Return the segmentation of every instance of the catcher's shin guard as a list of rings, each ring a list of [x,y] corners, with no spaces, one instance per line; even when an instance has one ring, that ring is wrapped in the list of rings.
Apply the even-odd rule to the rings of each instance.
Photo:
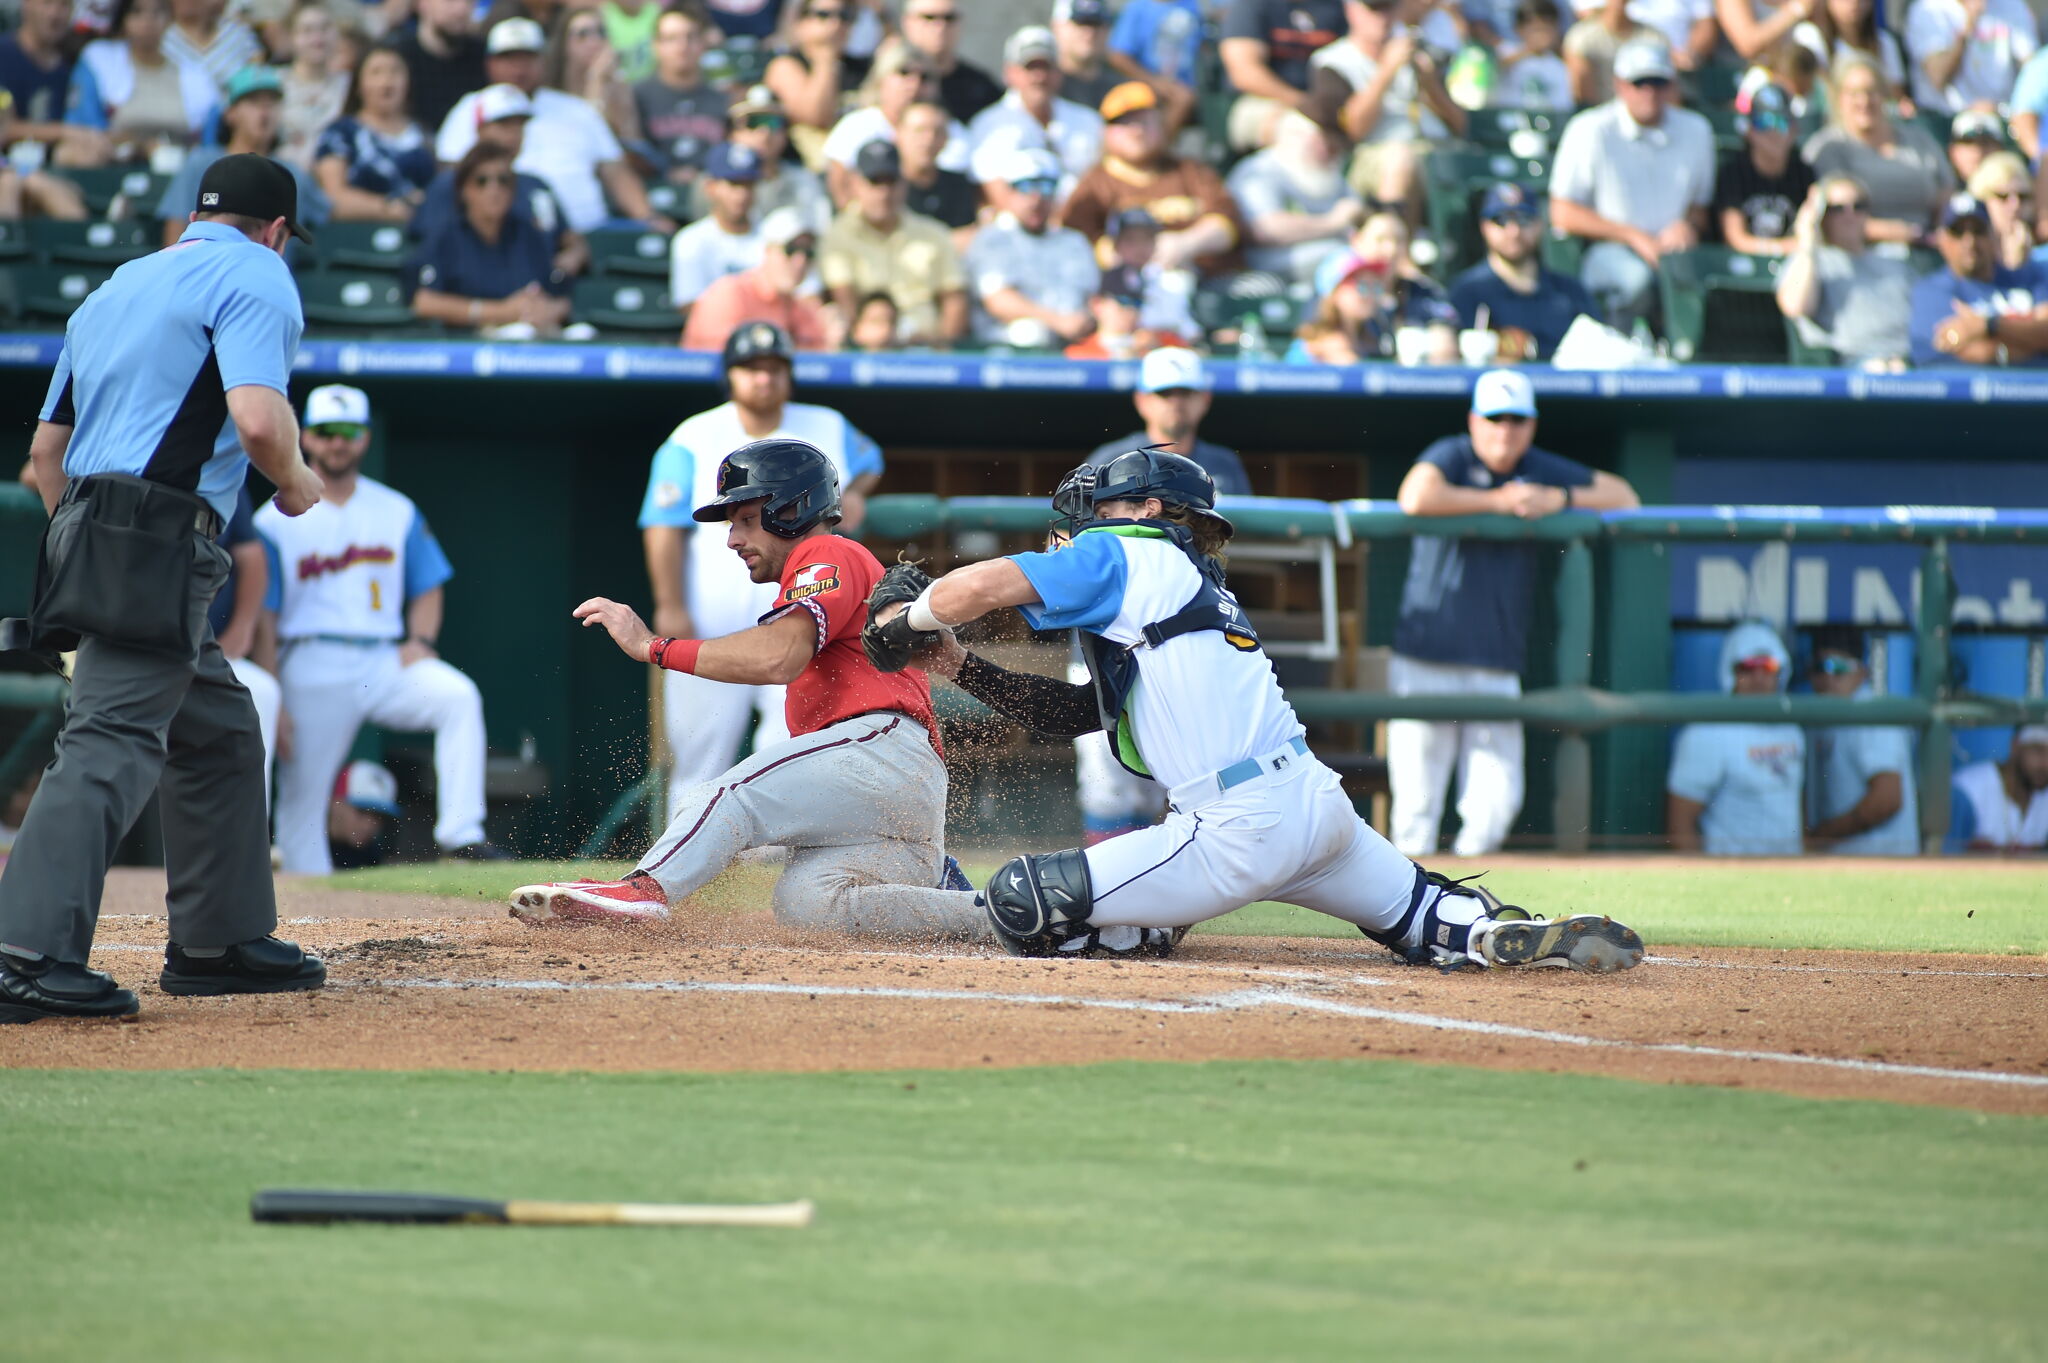
[[[1535,917],[1524,908],[1505,903],[1479,885],[1417,868],[1417,880],[1409,909],[1400,922],[1385,930],[1360,929],[1365,935],[1412,964],[1460,964],[1468,958],[1473,930],[1491,921],[1527,921]],[[1447,917],[1441,912],[1448,897],[1477,899],[1481,911],[1462,922],[1463,914]]]
[[[976,901],[987,910],[995,935],[1013,955],[1033,957],[1055,956],[1064,942],[1088,932],[1087,921],[1092,905],[1092,885],[1085,855],[1077,848],[1053,853],[1019,856],[997,869]]]

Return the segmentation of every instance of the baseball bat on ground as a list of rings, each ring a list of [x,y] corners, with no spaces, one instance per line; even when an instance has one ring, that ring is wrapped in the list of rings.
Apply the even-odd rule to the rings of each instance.
[[[253,1221],[320,1224],[343,1221],[427,1224],[585,1225],[803,1227],[810,1224],[814,1208],[809,1200],[780,1204],[750,1205],[711,1205],[567,1202],[524,1200],[495,1201],[419,1193],[273,1189],[256,1192],[249,1207]]]

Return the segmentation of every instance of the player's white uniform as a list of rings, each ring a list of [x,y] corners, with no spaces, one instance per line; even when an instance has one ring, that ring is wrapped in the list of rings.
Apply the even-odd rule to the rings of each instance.
[[[437,809],[435,840],[444,850],[484,842],[486,739],[480,694],[468,676],[438,658],[400,666],[406,602],[450,578],[449,564],[410,498],[372,479],[361,477],[346,504],[323,500],[301,517],[289,518],[267,503],[255,519],[271,558],[270,608],[278,615],[284,707],[294,723],[291,753],[280,761],[275,827],[285,871],[324,875],[331,870],[326,817],[334,785],[362,723],[369,721],[396,730],[434,732]]]
[[[727,526],[722,522],[699,525],[690,517],[694,508],[716,501],[716,471],[724,456],[756,439],[795,438],[819,448],[837,469],[842,491],[857,477],[882,471],[880,448],[831,407],[789,402],[776,429],[761,438],[746,434],[735,405],[727,402],[683,421],[655,454],[639,525],[685,528],[685,601],[697,638],[720,637],[752,626],[774,605],[779,589],[775,582],[753,583],[743,562],[726,546]],[[672,755],[666,809],[680,809],[684,793],[730,768],[746,733],[750,711],[760,714],[756,750],[788,739],[783,687],[731,685],[680,672],[663,672],[665,731]]]
[[[1095,926],[1175,927],[1198,923],[1262,899],[1295,903],[1377,931],[1399,925],[1422,891],[1417,867],[1358,817],[1335,772],[1316,760],[1263,652],[1235,648],[1218,630],[1198,630],[1137,650],[1138,678],[1124,709],[1143,763],[1170,794],[1165,822],[1087,848]],[[1124,647],[1143,645],[1143,626],[1168,619],[1194,598],[1203,581],[1191,558],[1168,539],[1104,528],[1084,531],[1057,553],[1014,556],[1044,604],[1020,608],[1034,628],[1075,627]],[[1478,917],[1478,901],[1456,897],[1443,904],[1445,914]]]

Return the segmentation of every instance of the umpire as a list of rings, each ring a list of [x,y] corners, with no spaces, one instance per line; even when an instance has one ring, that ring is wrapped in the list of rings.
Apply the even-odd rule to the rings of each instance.
[[[322,483],[299,457],[297,425],[286,391],[303,323],[297,291],[281,255],[298,226],[295,181],[281,165],[259,154],[227,155],[206,170],[191,223],[172,247],[121,267],[72,317],[30,451],[50,521],[43,538],[26,646],[44,653],[77,650],[71,693],[55,756],[30,806],[0,881],[0,1022],[134,1015],[137,996],[87,965],[109,859],[153,792],[159,790],[168,876],[169,939],[160,984],[166,993],[211,995],[320,988],[326,975],[320,960],[270,936],[276,921],[258,716],[209,630],[208,607],[228,574],[230,558],[215,542],[252,462],[276,485],[279,508],[296,516],[319,502]]]

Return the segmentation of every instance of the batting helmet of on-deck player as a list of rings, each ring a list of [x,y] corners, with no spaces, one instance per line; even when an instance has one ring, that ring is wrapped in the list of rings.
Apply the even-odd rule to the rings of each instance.
[[[722,370],[728,370],[737,365],[764,358],[777,359],[793,366],[795,351],[793,340],[781,326],[764,321],[745,322],[733,330],[728,337],[722,350]]]
[[[735,505],[762,501],[761,524],[777,537],[797,539],[828,518],[836,523],[841,510],[837,472],[823,453],[801,439],[773,438],[753,442],[727,455],[718,467],[715,501],[693,510],[693,519],[701,523],[728,520]]]

